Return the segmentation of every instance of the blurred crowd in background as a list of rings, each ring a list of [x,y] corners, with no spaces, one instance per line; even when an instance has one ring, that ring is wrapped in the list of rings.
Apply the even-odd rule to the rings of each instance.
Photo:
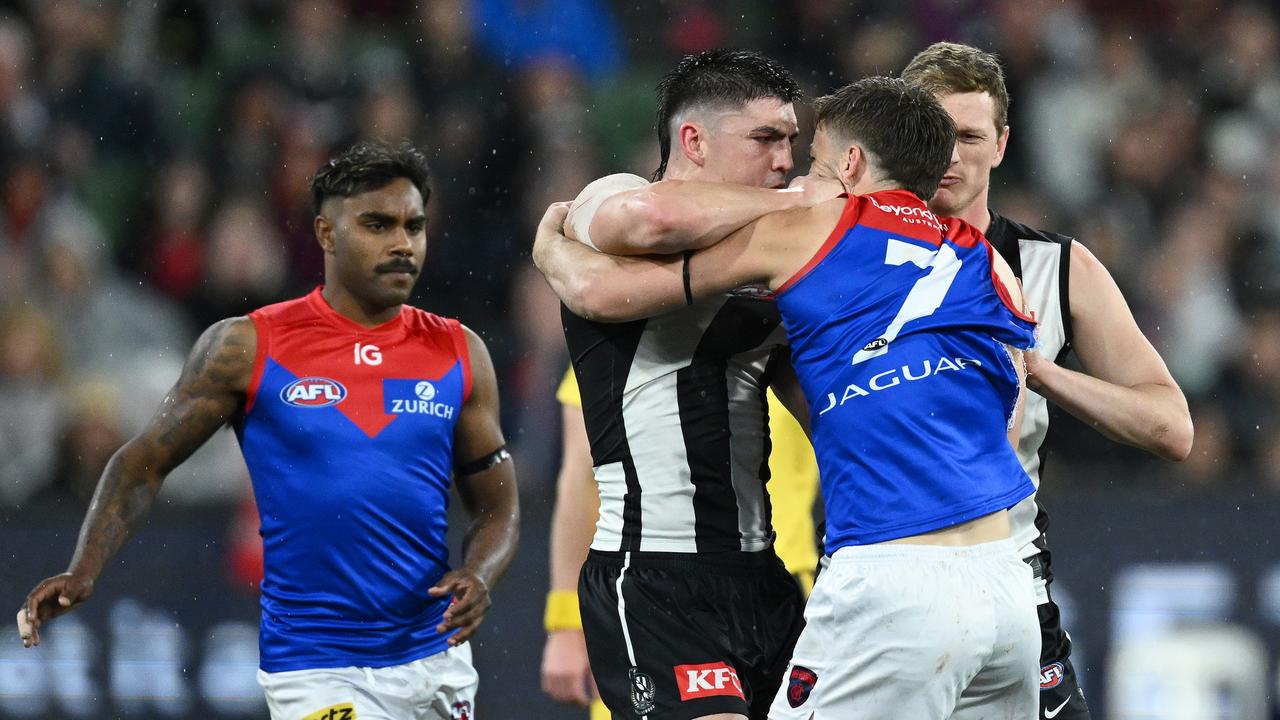
[[[1113,446],[1083,427],[1062,426],[1048,477],[1064,490],[1133,482],[1183,493],[1234,485],[1280,493],[1280,16],[1272,5],[1195,0],[929,0],[860,2],[735,0],[245,0],[195,1],[0,0],[0,507],[18,508],[44,497],[86,500],[108,456],[143,423],[176,376],[195,336],[212,321],[304,293],[321,280],[322,256],[313,239],[308,178],[330,154],[361,138],[410,139],[426,151],[433,165],[428,260],[414,303],[466,322],[487,340],[497,362],[506,424],[518,454],[525,493],[548,499],[559,447],[554,389],[566,363],[557,303],[527,260],[535,224],[550,201],[570,199],[596,176],[621,170],[648,176],[658,164],[653,124],[655,82],[681,55],[717,46],[757,49],[784,62],[813,96],[869,74],[897,74],[915,52],[938,39],[958,40],[997,52],[1004,61],[1012,98],[1009,155],[994,176],[993,207],[1022,222],[1077,236],[1104,261],[1189,397],[1197,427],[1194,455],[1182,465],[1159,464]],[[232,439],[226,432],[167,485],[176,502],[233,502],[248,485]],[[797,173],[806,169],[808,134],[797,141]]]

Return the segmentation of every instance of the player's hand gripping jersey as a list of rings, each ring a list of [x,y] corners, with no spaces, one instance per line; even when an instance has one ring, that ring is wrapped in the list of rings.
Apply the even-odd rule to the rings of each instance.
[[[235,423],[260,509],[266,571],[262,584],[261,667],[268,672],[331,667],[396,665],[445,650],[448,635],[435,632],[451,598],[430,596],[427,591],[447,570],[446,516],[453,466],[454,426],[472,385],[467,344],[460,324],[405,305],[397,318],[374,328],[364,328],[330,309],[318,290],[301,299],[265,307],[251,314],[258,333],[257,359],[244,415]]]
[[[993,275],[990,246],[976,229],[957,219],[937,220],[913,193],[897,190],[850,197],[836,229],[809,263],[778,290],[778,301],[790,339],[794,364],[810,406],[813,438],[819,462],[827,522],[827,554],[845,546],[875,543],[945,528],[1012,506],[1034,490],[1005,434],[1018,394],[1017,374],[1005,344],[1025,349],[1034,343],[1034,321],[1010,306],[1007,290]]]

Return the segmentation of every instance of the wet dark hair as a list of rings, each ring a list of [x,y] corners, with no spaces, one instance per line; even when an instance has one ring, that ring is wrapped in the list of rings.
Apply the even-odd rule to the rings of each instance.
[[[428,166],[425,155],[407,141],[394,145],[386,143],[369,141],[358,143],[329,161],[315,172],[310,181],[314,210],[319,215],[323,201],[330,197],[349,197],[381,188],[398,178],[407,178],[419,189],[425,205],[430,195]]]
[[[889,178],[927,202],[935,194],[950,163],[956,141],[955,125],[951,117],[929,91],[898,78],[870,77],[850,84],[815,101],[816,126],[841,140],[860,144],[869,153],[879,169]]]
[[[737,108],[757,99],[776,98],[785,102],[794,102],[802,97],[802,91],[792,76],[781,64],[756,52],[717,49],[686,56],[658,84],[657,130],[660,150],[660,164],[653,176],[654,181],[660,180],[665,173],[671,150],[671,121],[688,108],[701,105]]]

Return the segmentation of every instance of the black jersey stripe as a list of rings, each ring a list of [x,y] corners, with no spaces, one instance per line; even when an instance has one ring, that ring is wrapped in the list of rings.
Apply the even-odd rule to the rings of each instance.
[[[1064,335],[1063,347],[1054,362],[1059,363],[1064,360],[1073,347],[1073,327],[1071,317],[1069,285],[1070,275],[1070,264],[1072,239],[1063,237],[1060,244],[1061,254],[1059,268],[1059,293],[1060,311]]]
[[[730,427],[728,385],[729,357],[759,347],[779,324],[776,308],[771,302],[735,296],[726,301],[701,338],[690,365],[677,373],[677,398],[694,494],[695,538],[699,551],[712,550],[706,544],[708,540],[741,535],[738,523],[738,498],[732,481],[733,465]]]
[[[622,410],[622,400],[630,369],[647,321],[613,324],[597,323],[580,318],[562,305],[562,321],[571,359],[578,382],[586,427],[594,465],[598,466],[618,462],[623,466],[627,489],[624,498],[621,551],[639,550],[643,526],[641,503],[642,490],[631,453]]]

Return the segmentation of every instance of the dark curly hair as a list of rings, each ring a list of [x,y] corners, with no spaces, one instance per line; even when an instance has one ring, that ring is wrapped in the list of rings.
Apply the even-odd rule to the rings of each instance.
[[[425,203],[430,196],[428,163],[424,154],[406,141],[395,145],[379,142],[360,142],[330,160],[313,175],[310,184],[315,212],[319,215],[323,201],[330,197],[349,197],[383,187],[398,178],[408,178],[419,190]]]
[[[688,108],[703,105],[737,108],[760,98],[776,98],[785,102],[793,102],[801,98],[803,93],[791,74],[779,63],[756,52],[717,49],[686,56],[658,84],[657,130],[660,150],[660,165],[652,177],[655,181],[661,179],[665,173],[671,150],[671,122]]]

